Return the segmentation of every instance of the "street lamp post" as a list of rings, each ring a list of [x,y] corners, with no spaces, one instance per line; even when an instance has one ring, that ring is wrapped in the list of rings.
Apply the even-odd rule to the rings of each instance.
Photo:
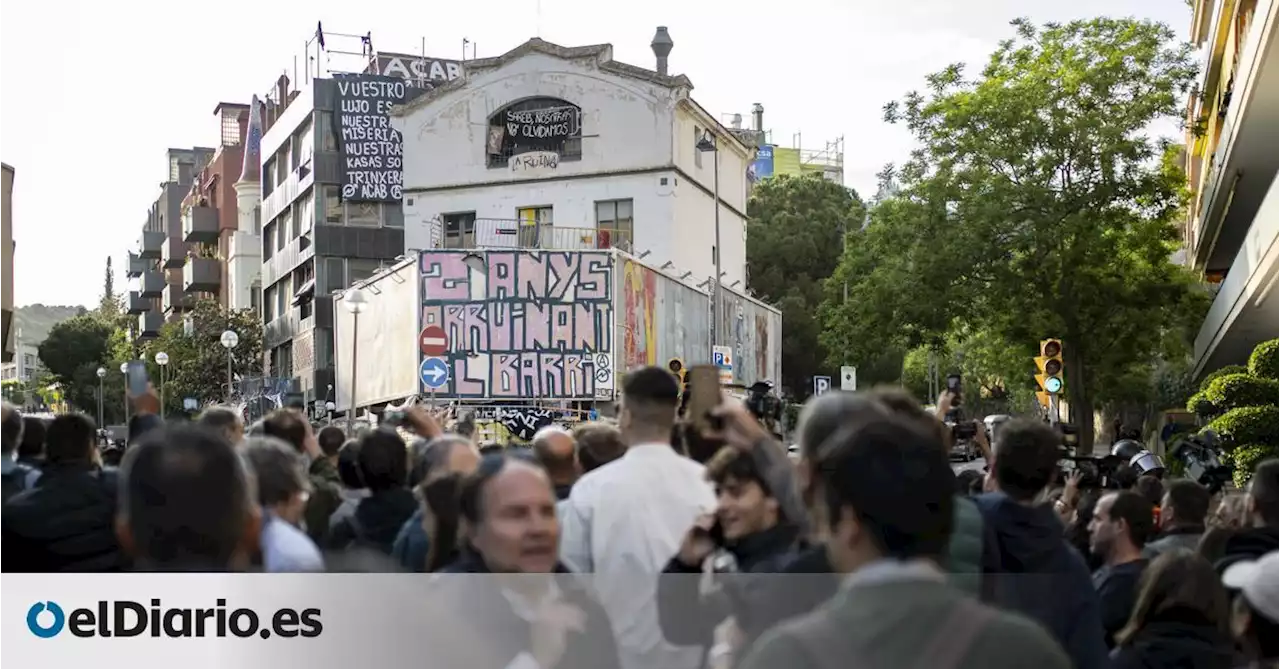
[[[357,404],[356,404],[358,340],[358,323],[359,315],[367,308],[368,302],[364,293],[359,287],[352,287],[345,295],[343,301],[345,307],[352,315],[353,320],[352,329],[352,367],[350,397],[350,411],[348,415],[349,428],[354,430]]]
[[[238,345],[239,339],[235,331],[228,329],[221,334],[220,341],[221,345],[227,350],[227,379],[226,402],[230,404],[232,393],[233,383],[232,360],[232,350]]]
[[[165,389],[167,374],[167,366],[169,362],[169,357],[166,352],[160,351],[155,356],[155,361],[160,368],[160,381],[159,396],[161,408],[161,417],[164,418],[165,414]]]
[[[106,375],[106,369],[100,366],[96,371],[97,377],[99,378],[98,417],[98,426],[100,430],[104,427],[104,379]]]
[[[710,324],[711,343],[713,347],[719,344],[720,289],[721,279],[721,257],[722,253],[721,244],[720,208],[721,204],[718,187],[719,183],[718,172],[719,162],[718,143],[710,131],[706,131],[695,147],[702,152],[711,152],[713,156],[713,196],[715,205],[714,218],[714,268],[715,274],[712,285],[712,316]]]
[[[129,416],[129,404],[130,406],[128,388],[128,362],[122,362],[119,369],[123,377],[124,387],[124,406],[125,412],[124,416],[126,425],[128,424]]]

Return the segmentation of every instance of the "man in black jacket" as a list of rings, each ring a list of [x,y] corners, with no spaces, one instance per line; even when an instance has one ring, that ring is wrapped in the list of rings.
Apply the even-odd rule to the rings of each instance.
[[[117,478],[115,470],[102,468],[97,460],[96,425],[84,414],[64,414],[51,421],[46,436],[46,468],[34,487],[12,498],[3,508],[3,570],[7,572],[95,572],[120,570],[124,565],[113,527],[116,508]]]
[[[752,638],[764,630],[756,625],[754,612],[766,608],[767,602],[758,601],[757,596],[764,591],[758,579],[745,574],[776,574],[793,558],[799,537],[798,527],[781,517],[778,503],[750,453],[726,446],[706,464],[706,476],[715,486],[717,497],[717,514],[700,519],[686,536],[677,555],[672,558],[659,579],[657,590],[659,624],[667,641],[673,644],[711,647],[716,624],[733,614],[737,626]],[[717,591],[705,595],[700,592],[704,564],[709,560],[717,574]]]

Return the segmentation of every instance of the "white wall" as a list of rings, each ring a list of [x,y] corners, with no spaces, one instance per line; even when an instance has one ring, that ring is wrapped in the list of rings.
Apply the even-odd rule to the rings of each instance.
[[[603,200],[633,199],[633,227],[635,252],[651,251],[653,256],[671,257],[677,244],[670,234],[669,223],[674,215],[674,189],[670,186],[677,180],[674,172],[593,177],[570,180],[544,181],[454,189],[409,195],[405,201],[405,243],[407,249],[430,249],[433,219],[444,214],[475,211],[477,218],[516,219],[518,207],[553,206],[553,222],[556,227],[595,229],[595,202]],[[666,187],[660,183],[663,177],[668,179]]]
[[[405,189],[523,180],[504,167],[486,167],[486,140],[489,116],[513,102],[532,97],[556,97],[577,105],[582,109],[582,160],[561,162],[556,173],[562,176],[613,170],[640,169],[671,164],[673,92],[660,85],[601,71],[584,63],[570,62],[535,52],[494,70],[471,75],[466,87],[436,99],[402,117],[393,117],[392,123],[403,135]]]
[[[334,327],[335,402],[339,411],[348,411],[352,398],[353,338],[357,338],[358,352],[355,362],[356,404],[362,407],[419,393],[419,351],[418,340],[421,303],[419,295],[420,273],[415,259],[400,263],[362,288],[369,305],[359,316],[358,331],[353,333],[353,316],[344,306],[340,295],[334,298]]]
[[[695,272],[691,279],[695,285],[714,275],[714,260],[712,249],[715,243],[715,206],[713,197],[684,179],[676,188],[672,251],[671,261],[678,267]],[[725,285],[731,285],[736,281],[745,282],[745,220],[722,201],[720,209],[721,243],[722,249],[721,270],[725,275],[722,280]]]
[[[677,92],[660,85],[596,69],[591,62],[571,62],[536,52],[492,70],[471,74],[466,85],[391,120],[404,137],[405,250],[432,248],[434,227],[442,215],[475,211],[477,218],[515,219],[517,207],[552,206],[555,227],[595,228],[595,201],[632,198],[634,209],[634,253],[650,252],[645,261],[657,267],[672,261],[677,276],[691,271],[693,284],[713,276],[715,153],[704,153],[699,168],[694,129],[717,125],[693,106],[676,100]],[[530,175],[513,172],[506,167],[486,167],[486,139],[490,116],[513,102],[532,97],[561,98],[582,109],[583,154],[581,160],[563,161],[553,170]],[[716,129],[719,139],[722,265],[726,285],[745,280],[745,222],[739,212],[745,212],[750,152],[721,128]],[[704,185],[698,189],[685,175]]]

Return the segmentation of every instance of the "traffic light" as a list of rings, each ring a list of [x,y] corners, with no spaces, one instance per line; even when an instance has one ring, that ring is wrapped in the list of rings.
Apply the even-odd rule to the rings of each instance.
[[[1063,374],[1062,343],[1059,339],[1047,339],[1040,342],[1040,355],[1035,358],[1037,369],[1036,379],[1041,389],[1046,395],[1042,402],[1047,404],[1047,395],[1061,392],[1063,385],[1062,372]]]
[[[687,370],[682,360],[678,358],[673,358],[668,361],[667,366],[668,370],[673,374],[682,385],[684,384]]]

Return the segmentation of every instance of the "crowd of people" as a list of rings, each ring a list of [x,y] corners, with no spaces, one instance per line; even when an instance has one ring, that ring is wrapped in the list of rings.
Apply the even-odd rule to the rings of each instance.
[[[828,393],[805,404],[797,431],[797,459],[740,403],[727,399],[696,434],[679,416],[681,390],[670,372],[651,366],[627,374],[616,418],[568,429],[545,428],[526,446],[482,454],[470,436],[447,433],[426,408],[409,409],[400,425],[349,435],[334,426],[313,426],[302,413],[283,408],[247,429],[235,411],[212,407],[190,423],[164,423],[154,395],[137,396],[121,466],[103,466],[93,421],[83,414],[60,415],[47,424],[3,408],[3,570],[7,572],[120,571],[401,572],[431,574],[434,597],[423,603],[435,666],[483,669],[669,669],[890,667],[1090,669],[1276,667],[1277,657],[1277,537],[1280,478],[1275,460],[1260,463],[1247,489],[1215,496],[1194,481],[1146,476],[1106,489],[1082,488],[1082,479],[1059,471],[1063,435],[1036,419],[1005,422],[989,445],[978,433],[987,471],[956,476],[949,462],[948,394],[929,413],[899,389]]]

